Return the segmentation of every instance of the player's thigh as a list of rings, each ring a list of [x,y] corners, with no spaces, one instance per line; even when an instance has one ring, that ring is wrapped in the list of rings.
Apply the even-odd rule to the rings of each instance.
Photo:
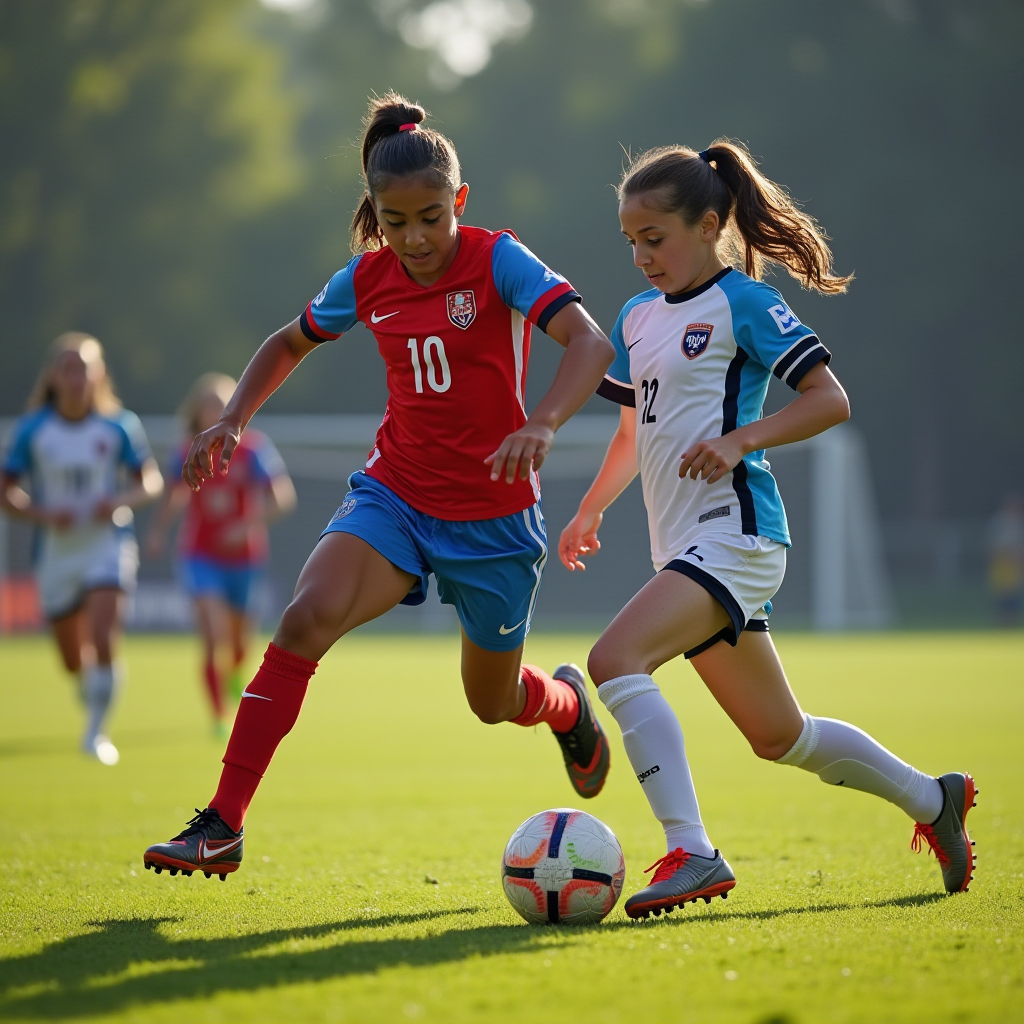
[[[520,672],[523,650],[522,644],[511,650],[496,651],[487,649],[473,642],[463,627],[462,640],[461,671],[465,693],[471,709],[482,720],[491,724],[511,720],[518,712]]]
[[[661,665],[703,642],[729,624],[732,620],[724,608],[709,592],[688,576],[672,571],[662,571],[644,586],[612,621],[593,648],[588,662],[591,677],[597,686],[618,676],[636,673],[649,674]]]
[[[396,605],[408,594],[418,577],[397,567],[368,543],[352,533],[329,532],[323,535],[300,573],[292,601],[283,615],[274,642],[288,651],[317,662],[339,637],[359,625],[378,617]]]
[[[782,757],[795,743],[803,727],[803,715],[791,689],[769,633],[744,630],[734,648],[723,640],[691,659],[691,663],[719,704],[742,733],[758,756],[772,760]]]
[[[84,609],[97,659],[100,664],[109,664],[113,657],[115,645],[119,636],[123,598],[122,591],[113,587],[104,587],[91,590],[85,596]]]
[[[67,615],[51,620],[52,633],[65,668],[72,673],[78,673],[83,667],[83,649],[88,644],[84,610],[80,607]]]

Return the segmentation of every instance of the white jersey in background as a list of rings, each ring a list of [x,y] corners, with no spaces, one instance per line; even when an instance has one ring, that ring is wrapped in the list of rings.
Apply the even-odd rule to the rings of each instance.
[[[708,589],[725,604],[740,630],[780,585],[790,538],[783,504],[763,451],[752,452],[714,484],[677,476],[681,455],[695,442],[721,436],[760,418],[771,373],[794,388],[814,365],[830,360],[830,353],[788,307],[777,290],[728,267],[697,288],[671,296],[653,289],[632,298],[624,307],[610,336],[617,355],[597,393],[611,400],[637,409],[636,450],[649,522],[653,563],[656,572],[685,557],[693,569],[680,568],[706,585],[708,573],[730,592],[724,595],[711,584]],[[720,537],[727,549],[693,550],[701,537]]]
[[[128,484],[127,475],[139,472],[151,453],[139,418],[126,410],[110,417],[92,413],[80,421],[65,420],[49,405],[19,418],[3,463],[3,472],[27,481],[34,503],[50,511],[69,511],[74,517],[74,525],[64,530],[43,527],[37,567],[42,605],[48,618],[58,618],[78,607],[86,591],[107,586],[125,590],[133,587],[138,560],[130,513],[117,521],[96,522],[94,515],[97,505],[121,492]]]

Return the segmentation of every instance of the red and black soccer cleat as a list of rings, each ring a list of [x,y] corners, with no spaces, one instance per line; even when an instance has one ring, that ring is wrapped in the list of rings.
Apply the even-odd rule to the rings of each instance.
[[[209,808],[201,811],[197,810],[196,816],[188,822],[185,830],[169,841],[150,846],[144,853],[144,865],[147,870],[151,868],[158,874],[167,869],[172,876],[180,872],[189,876],[196,870],[202,870],[207,878],[217,873],[224,882],[228,873],[236,871],[242,862],[244,829],[234,832],[215,809]]]
[[[577,694],[580,711],[576,725],[566,733],[553,732],[561,747],[568,775],[577,795],[585,799],[596,797],[603,787],[610,767],[610,753],[607,739],[590,703],[582,670],[574,664],[562,664],[552,673],[552,677],[570,685]]]

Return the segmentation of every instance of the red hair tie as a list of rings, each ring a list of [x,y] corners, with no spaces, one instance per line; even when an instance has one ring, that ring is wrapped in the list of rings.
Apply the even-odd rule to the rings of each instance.
[[[400,126],[399,128],[399,132],[410,131],[415,131],[417,128],[417,123],[408,123]]]

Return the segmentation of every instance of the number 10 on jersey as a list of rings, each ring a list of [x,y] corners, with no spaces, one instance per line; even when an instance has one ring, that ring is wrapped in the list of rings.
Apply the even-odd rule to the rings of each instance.
[[[451,387],[451,374],[442,338],[435,336],[430,336],[423,342],[421,359],[418,340],[411,337],[408,342],[414,374],[415,389],[418,394],[424,393],[424,376],[431,390],[437,393],[445,393]]]

